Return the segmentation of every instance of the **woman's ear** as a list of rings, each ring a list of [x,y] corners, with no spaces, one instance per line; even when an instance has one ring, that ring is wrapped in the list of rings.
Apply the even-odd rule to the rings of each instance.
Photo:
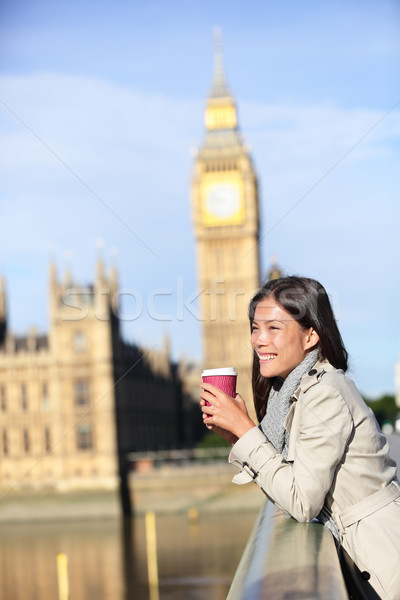
[[[305,349],[307,350],[312,348],[316,346],[320,339],[318,333],[312,328],[310,328],[307,332],[305,339]]]

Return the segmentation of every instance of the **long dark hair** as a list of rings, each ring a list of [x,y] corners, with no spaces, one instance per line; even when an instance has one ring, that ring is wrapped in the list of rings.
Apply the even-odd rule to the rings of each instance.
[[[294,317],[302,328],[307,329],[311,327],[319,334],[318,351],[318,360],[327,360],[336,368],[346,371],[348,367],[348,355],[336,322],[327,292],[319,282],[313,279],[296,276],[288,276],[269,281],[260,288],[250,302],[249,309],[250,328],[252,325],[257,304],[265,298],[271,296],[280,306]],[[257,417],[260,421],[266,413],[267,400],[274,378],[263,377],[260,373],[259,361],[257,354],[253,351],[252,383],[254,402]]]

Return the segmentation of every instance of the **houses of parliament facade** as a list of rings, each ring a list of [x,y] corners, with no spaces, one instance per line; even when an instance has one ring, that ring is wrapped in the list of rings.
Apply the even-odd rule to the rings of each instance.
[[[6,289],[2,281],[0,293],[0,404],[1,428],[0,469],[2,490],[15,487],[32,489],[53,488],[61,491],[77,489],[116,489],[129,452],[186,447],[194,443],[191,434],[194,417],[193,404],[184,393],[176,366],[170,361],[168,343],[160,350],[149,350],[124,342],[113,301],[118,290],[117,272],[114,267],[107,275],[102,261],[98,260],[94,285],[77,286],[69,273],[60,282],[54,263],[50,267],[49,285],[50,327],[48,335],[39,335],[33,330],[23,337],[15,337],[7,330]]]
[[[248,301],[259,285],[260,278],[258,253],[259,209],[257,177],[248,151],[239,131],[236,107],[224,75],[221,52],[217,43],[215,53],[214,77],[205,108],[205,136],[194,161],[191,189],[191,201],[197,249],[198,287],[207,292],[200,297],[203,323],[203,364],[197,365],[194,372],[186,365],[172,364],[167,342],[161,350],[148,351],[122,339],[118,314],[112,300],[118,292],[118,276],[116,267],[107,272],[102,260],[98,259],[93,285],[77,285],[68,271],[60,280],[54,263],[49,268],[49,330],[46,336],[32,330],[22,337],[13,336],[8,329],[6,283],[2,280],[0,290],[0,486],[2,490],[15,488],[71,490],[76,489],[114,489],[118,486],[126,457],[130,452],[188,447],[194,446],[204,432],[199,411],[197,394],[201,369],[234,365],[239,372],[238,389],[246,399],[251,399],[250,377],[252,353],[249,343]]]

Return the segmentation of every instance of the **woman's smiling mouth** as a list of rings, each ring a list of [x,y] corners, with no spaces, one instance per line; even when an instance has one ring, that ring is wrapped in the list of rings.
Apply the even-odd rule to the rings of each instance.
[[[258,357],[261,362],[268,362],[276,358],[276,357],[278,355],[269,353],[267,354],[263,354],[257,353]]]

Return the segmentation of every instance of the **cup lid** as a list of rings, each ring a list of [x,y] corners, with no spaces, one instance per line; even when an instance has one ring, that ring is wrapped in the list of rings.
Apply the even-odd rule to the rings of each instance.
[[[207,369],[203,371],[201,375],[202,377],[209,376],[219,376],[223,375],[228,376],[237,376],[237,373],[234,367],[224,367],[226,368]]]

